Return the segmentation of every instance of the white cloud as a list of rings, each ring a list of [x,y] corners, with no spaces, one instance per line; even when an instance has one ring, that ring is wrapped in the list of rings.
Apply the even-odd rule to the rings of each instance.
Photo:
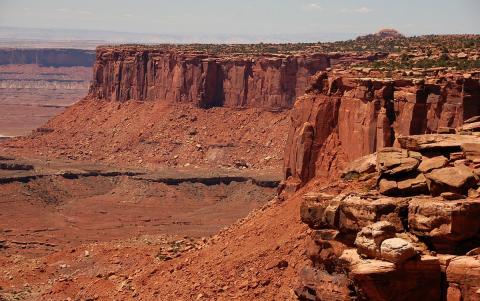
[[[122,15],[125,16],[123,17],[129,18],[133,17],[133,15],[128,13],[126,13]]]
[[[308,3],[310,4],[306,4],[302,5],[302,9],[309,11],[319,11],[323,10],[323,7],[320,5],[316,3]]]
[[[369,13],[373,11],[374,10],[370,8],[365,6],[364,6],[352,9],[350,9],[344,8],[339,11],[342,13],[352,13],[365,14]]]

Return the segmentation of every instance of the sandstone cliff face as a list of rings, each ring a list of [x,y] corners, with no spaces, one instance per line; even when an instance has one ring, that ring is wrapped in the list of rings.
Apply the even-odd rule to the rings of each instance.
[[[208,55],[203,53],[190,53],[132,46],[115,48],[101,47],[97,49],[97,57],[94,68],[94,78],[88,95],[92,98],[115,101],[138,100],[158,100],[170,102],[190,102],[202,107],[212,107],[216,106],[237,107],[291,108],[297,96],[303,94],[309,85],[312,75],[330,66],[328,56],[319,54],[288,56],[256,56],[238,55],[229,57]]]
[[[398,79],[363,78],[344,74],[340,75],[323,73],[316,80],[309,94],[298,98],[291,115],[292,123],[286,148],[284,168],[286,178],[292,178],[304,183],[315,176],[326,176],[343,168],[345,162],[350,162],[358,158],[394,144],[396,138],[400,136],[450,131],[463,124],[464,120],[480,114],[480,92],[479,80],[474,76],[457,74],[425,79]]]

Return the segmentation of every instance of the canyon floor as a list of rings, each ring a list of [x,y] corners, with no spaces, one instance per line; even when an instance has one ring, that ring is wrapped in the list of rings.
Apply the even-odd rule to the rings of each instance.
[[[211,237],[223,228],[246,216],[251,210],[260,208],[273,199],[281,176],[268,173],[260,174],[246,171],[222,171],[163,168],[153,171],[133,169],[120,169],[94,164],[53,161],[43,164],[38,161],[3,160],[2,163],[24,167],[34,166],[34,171],[2,170],[0,177],[1,188],[2,270],[0,285],[4,300],[25,299],[63,300],[67,298],[82,299],[126,298],[139,293],[146,300],[159,293],[148,290],[135,290],[131,282],[145,276],[137,270],[145,263],[150,275],[170,270],[172,265],[185,260],[187,252],[191,256],[214,243],[218,236]],[[94,287],[101,274],[107,277],[106,282]]]
[[[91,77],[91,68],[87,67],[44,67],[33,64],[27,64],[23,65],[0,65],[0,110],[2,114],[0,117],[0,137],[5,136],[12,136],[25,135],[39,127],[51,118],[63,112],[65,108],[77,101],[86,95]]]
[[[376,300],[407,299],[412,296],[456,294],[458,300],[473,300],[461,296],[480,296],[477,273],[480,259],[469,244],[453,252],[429,244],[431,237],[440,233],[441,247],[467,242],[480,243],[480,223],[472,217],[479,212],[480,113],[478,105],[478,71],[465,71],[478,65],[478,37],[439,36],[436,44],[427,37],[381,39],[370,35],[347,43],[264,45],[199,45],[107,47],[97,53],[93,79],[86,97],[91,70],[85,67],[0,66],[0,107],[6,109],[0,120],[0,300],[241,300],[318,300],[325,299]],[[368,227],[377,222],[396,222],[391,237],[409,239],[404,245],[417,247],[402,264],[364,253],[355,241],[358,236],[374,232]],[[455,257],[472,260],[468,273],[447,273],[447,267]],[[420,134],[423,151],[409,145],[396,148],[398,140],[413,134]],[[443,175],[437,192],[426,179],[438,171]],[[448,181],[453,171],[466,178],[450,185]],[[339,177],[349,161],[355,168]],[[425,212],[417,213],[414,206],[425,205]],[[152,99],[164,93],[173,99]],[[465,151],[465,141],[474,143]],[[435,152],[423,145],[432,143]],[[424,269],[429,263],[436,271]],[[347,278],[355,274],[361,281]],[[224,53],[212,60],[213,53]],[[451,49],[444,54],[443,44]]]
[[[286,140],[288,112],[269,112],[264,110],[215,108],[206,110],[187,105],[170,106],[161,102],[132,102],[120,103],[85,100],[73,105],[29,136],[6,140],[1,143],[0,198],[1,259],[0,296],[5,300],[103,300],[107,299],[174,300],[216,299],[221,300],[247,300],[259,295],[290,300],[294,297],[288,282],[293,281],[300,255],[304,227],[298,219],[298,203],[276,200],[277,186],[282,178],[283,146]],[[262,244],[266,235],[276,237],[267,244]],[[279,214],[283,216],[277,220],[270,218]],[[263,212],[271,213],[263,218]]]

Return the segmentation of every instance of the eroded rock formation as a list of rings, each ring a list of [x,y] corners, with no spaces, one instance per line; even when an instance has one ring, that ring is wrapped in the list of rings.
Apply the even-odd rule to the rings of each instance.
[[[310,85],[310,78],[317,72],[330,66],[328,56],[320,54],[290,55],[233,55],[229,56],[221,55],[216,56],[198,52],[184,52],[137,46],[125,46],[121,47],[98,47],[94,70],[94,79],[90,89],[89,97],[105,100],[121,101],[132,100],[160,100],[170,102],[190,102],[202,107],[212,107],[217,106],[238,107],[291,108],[297,96],[301,96]]]
[[[335,196],[321,191],[311,191],[305,194],[300,213],[302,220],[312,229],[307,253],[312,264],[305,267],[300,274],[300,284],[296,292],[301,300],[452,300],[480,300],[480,284],[478,272],[480,265],[480,193],[479,162],[478,158],[465,159],[467,152],[462,149],[462,143],[469,140],[471,145],[480,145],[477,132],[463,132],[464,126],[461,134],[433,134],[399,137],[400,148],[388,147],[353,162],[344,172],[343,181],[360,188],[355,192],[345,192]]]
[[[453,132],[468,119],[480,114],[480,87],[477,73],[461,74],[453,73],[437,74],[433,76],[425,75],[421,78],[367,78],[349,71],[348,73],[325,72],[318,75],[309,93],[299,98],[295,104],[291,117],[292,126],[289,135],[285,156],[285,178],[294,180],[300,183],[305,183],[316,175],[325,176],[338,171],[345,167],[345,162],[349,162],[386,147],[393,146],[395,139],[406,135]]]

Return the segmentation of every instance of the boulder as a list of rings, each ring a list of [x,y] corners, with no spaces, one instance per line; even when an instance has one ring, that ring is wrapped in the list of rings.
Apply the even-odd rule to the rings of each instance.
[[[428,247],[420,238],[413,234],[409,232],[403,232],[401,233],[397,233],[395,237],[400,238],[410,243],[413,247],[417,254],[427,254],[429,253],[429,249]]]
[[[435,150],[439,151],[446,150],[450,152],[453,151],[460,151],[462,143],[480,143],[480,138],[476,136],[468,135],[444,134],[427,134],[425,135],[415,135],[398,137],[397,140],[400,146],[405,149],[416,151],[423,152],[431,150]]]
[[[424,175],[420,173],[414,177],[405,179],[397,182],[397,186],[399,195],[409,195],[420,194],[428,192],[427,181]]]
[[[467,160],[470,160],[474,162],[480,162],[480,143],[463,143],[461,146]]]
[[[460,256],[451,260],[446,270],[446,276],[448,284],[448,291],[447,296],[448,300],[480,300],[480,257],[476,256]]]
[[[410,232],[424,239],[432,246],[433,250],[444,253],[455,254],[463,254],[472,248],[471,244],[475,244],[480,236],[480,200],[470,200],[448,201],[439,198],[417,197],[410,200],[408,207],[408,228]]]
[[[477,185],[477,180],[473,171],[473,170],[462,164],[460,164],[453,167],[447,167],[439,169],[436,169],[429,173],[425,174],[426,178],[428,179],[429,189],[432,195],[436,196],[444,192],[452,192],[464,195],[468,195],[468,190],[473,187]]]
[[[378,152],[377,157],[377,167],[382,175],[391,176],[402,174],[410,172],[414,170],[420,165],[421,155],[417,153],[402,149],[390,147],[382,149]]]
[[[399,266],[387,261],[375,260],[361,260],[354,250],[347,250],[342,254],[341,259],[344,263],[343,269],[350,273],[330,273],[317,267],[306,267],[300,270],[300,287],[294,291],[299,300],[319,301],[324,300],[360,300],[381,301],[390,300],[394,301],[421,300],[440,300],[441,282],[440,265],[438,259],[430,256],[424,256],[417,260],[410,260]]]
[[[404,262],[409,259],[417,255],[412,244],[405,240],[400,238],[390,238],[385,240],[381,243],[380,250],[380,258],[387,261],[399,264]]]
[[[383,221],[364,227],[360,232],[359,231],[355,240],[355,245],[359,254],[368,258],[380,258],[381,245],[384,240],[395,237],[396,231],[395,226],[390,223],[386,221]]]
[[[342,198],[342,197],[333,198],[332,196],[320,193],[309,193],[304,196],[304,200],[300,207],[300,214],[302,222],[306,223],[309,227],[313,229],[328,228],[334,228],[338,227],[338,207]]]
[[[342,172],[342,177],[348,179],[353,177],[357,177],[362,175],[372,173],[376,171],[376,164],[377,156],[374,152],[374,154],[367,155],[353,161],[353,162],[349,163],[348,167]]]
[[[378,189],[381,194],[386,195],[396,195],[398,192],[398,185],[396,181],[394,180],[385,179],[381,179],[379,182]]]
[[[399,232],[404,231],[404,224],[406,224],[408,203],[407,199],[401,198],[382,197],[376,198],[354,194],[346,196],[342,199],[338,208],[338,228],[341,233],[353,233],[355,234],[363,228],[380,221],[387,221],[395,226],[396,230]]]
[[[428,192],[427,180],[423,174],[419,173],[419,174],[397,180],[383,179],[379,181],[378,189],[381,194],[389,196],[406,196],[422,194]]]
[[[364,195],[346,194],[342,194],[332,199],[325,199],[319,200],[315,198],[306,198],[302,203],[300,209],[301,220],[313,229],[320,229],[324,228],[331,229],[337,229],[343,233],[351,233],[355,234],[364,227],[379,221],[388,221],[394,225],[398,231],[403,231],[403,226],[406,221],[406,216],[408,205],[406,199],[383,197],[377,198]]]
[[[418,168],[419,172],[426,173],[432,171],[432,170],[444,167],[448,164],[448,161],[446,157],[442,156],[435,156],[437,157],[429,158],[424,158],[420,164]]]
[[[382,301],[389,300],[393,301],[422,300],[441,300],[441,281],[440,264],[437,258],[430,256],[423,256],[417,260],[410,260],[401,265],[395,265],[394,263],[377,260],[365,260],[358,262],[352,266],[350,276],[361,295],[359,300]]]

